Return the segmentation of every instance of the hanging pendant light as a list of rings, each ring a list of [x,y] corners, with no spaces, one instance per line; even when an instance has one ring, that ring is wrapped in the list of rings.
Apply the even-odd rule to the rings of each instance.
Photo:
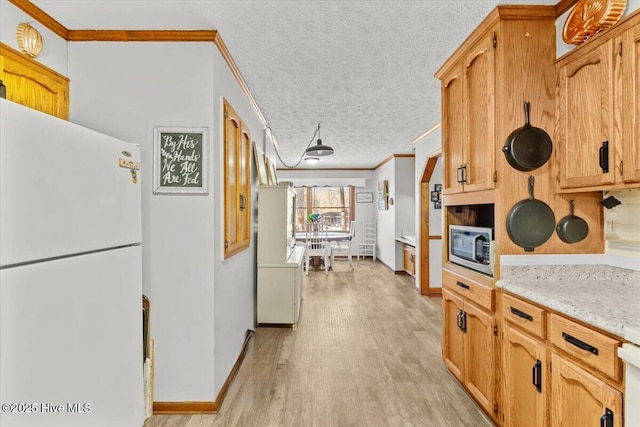
[[[318,137],[317,144],[311,146],[305,151],[305,155],[314,157],[317,156],[326,156],[334,154],[334,149],[327,145],[322,144],[322,141],[320,137],[320,124],[318,124],[317,133],[318,131]]]

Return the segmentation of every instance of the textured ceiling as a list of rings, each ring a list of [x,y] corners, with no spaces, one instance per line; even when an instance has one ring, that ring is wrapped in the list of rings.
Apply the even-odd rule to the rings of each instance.
[[[73,0],[31,0],[68,29],[214,29],[218,30],[268,122],[279,145],[279,154],[288,165],[295,164],[312,137],[317,124],[321,122],[321,136],[324,143],[335,148],[335,155],[324,158],[314,167],[301,163],[299,168],[373,168],[391,154],[412,153],[413,139],[440,121],[440,86],[433,74],[455,49],[498,3],[555,4],[544,0],[519,1],[468,0],[374,1],[270,1]]]

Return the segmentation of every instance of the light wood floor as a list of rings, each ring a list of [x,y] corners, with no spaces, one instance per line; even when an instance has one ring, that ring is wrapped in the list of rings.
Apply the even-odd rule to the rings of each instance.
[[[300,319],[297,331],[286,328],[257,328],[243,364],[217,415],[154,415],[145,423],[145,427],[281,426],[493,426],[486,417],[448,372],[441,359],[441,306],[416,293],[413,280],[405,275],[395,275],[381,264],[368,260],[355,261],[355,271],[351,272],[346,263],[340,263],[326,277],[323,270],[312,271],[306,278]]]

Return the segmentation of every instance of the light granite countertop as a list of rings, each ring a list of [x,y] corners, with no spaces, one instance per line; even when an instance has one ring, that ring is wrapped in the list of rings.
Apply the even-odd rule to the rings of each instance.
[[[504,290],[611,333],[622,338],[626,327],[640,328],[640,272],[604,265],[522,265],[520,266],[502,266],[501,279],[495,284]]]
[[[415,237],[409,236],[404,236],[400,237],[396,237],[395,240],[399,242],[407,244],[414,247],[416,246],[416,242]]]

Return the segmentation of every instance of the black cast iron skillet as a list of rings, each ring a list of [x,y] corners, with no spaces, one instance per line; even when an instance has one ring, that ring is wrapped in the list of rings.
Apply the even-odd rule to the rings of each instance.
[[[562,218],[558,223],[556,227],[556,231],[559,238],[566,243],[574,243],[582,241],[587,235],[589,231],[588,225],[584,219],[574,215],[575,200],[570,200],[570,214]]]
[[[534,178],[531,174],[529,178],[529,198],[520,201],[513,206],[507,215],[506,224],[507,232],[511,240],[526,251],[533,251],[536,247],[541,245],[549,239],[553,233],[555,228],[555,217],[552,210],[546,203],[535,199],[533,194],[534,182]]]
[[[525,116],[525,125],[522,127],[513,131],[508,137],[504,145],[502,150],[509,164],[516,169],[522,171],[530,171],[536,169],[546,163],[550,157],[552,152],[552,141],[548,134],[542,129],[531,126],[529,116],[530,104],[527,100],[524,104]]]

